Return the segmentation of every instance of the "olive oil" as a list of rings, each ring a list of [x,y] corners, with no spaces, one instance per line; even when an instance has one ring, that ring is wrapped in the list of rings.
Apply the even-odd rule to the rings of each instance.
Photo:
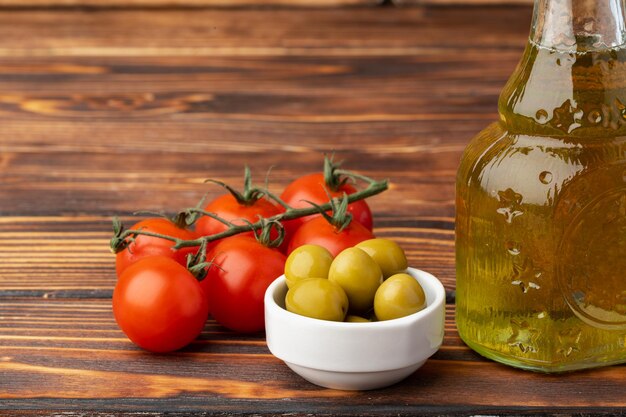
[[[499,105],[500,120],[492,124],[471,141],[464,153],[457,177],[457,325],[462,339],[472,348],[486,357],[521,368],[547,372],[572,370],[626,362],[626,47],[624,43],[624,16],[620,1],[607,0],[613,8],[605,9],[585,0],[540,0],[536,2],[533,30],[521,62],[501,94]],[[551,27],[550,17],[570,12],[570,19],[560,28]],[[577,10],[583,12],[583,29],[578,28]],[[572,8],[560,10],[561,4],[569,2]]]

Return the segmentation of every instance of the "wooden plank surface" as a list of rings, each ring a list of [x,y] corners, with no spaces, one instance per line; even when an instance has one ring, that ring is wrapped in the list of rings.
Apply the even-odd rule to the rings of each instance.
[[[317,8],[367,6],[377,6],[385,0],[0,0],[0,7],[17,8],[33,8],[37,7],[56,8],[71,8],[76,7],[99,8],[197,8],[212,7],[224,8],[247,7],[294,7]]]
[[[558,376],[547,376],[514,370],[483,359],[462,344],[454,327],[453,304],[448,305],[444,346],[426,365],[402,383],[383,390],[353,393],[321,389],[302,380],[268,352],[263,334],[236,335],[209,321],[199,340],[181,352],[165,355],[148,354],[134,347],[115,326],[109,303],[115,281],[114,260],[107,247],[111,215],[120,214],[127,223],[136,209],[174,211],[194,204],[208,190],[212,197],[221,191],[203,184],[206,177],[240,185],[243,165],[248,163],[259,182],[272,165],[271,186],[277,192],[295,176],[320,169],[322,153],[335,151],[349,168],[374,177],[391,179],[391,190],[372,199],[376,234],[397,239],[407,250],[411,264],[432,272],[442,279],[450,295],[454,289],[454,179],[460,154],[471,136],[496,117],[497,95],[519,59],[529,27],[529,7],[441,8],[433,7],[399,8],[388,7],[315,10],[279,9],[84,10],[50,9],[0,11],[0,415],[136,415],[243,414],[276,415],[338,414],[353,415],[469,414],[617,413],[625,406],[625,366]]]
[[[32,8],[36,7],[59,8],[78,7],[113,8],[157,8],[170,7],[201,8],[205,7],[218,8],[251,7],[298,7],[311,8],[344,7],[366,7],[382,5],[386,0],[0,0],[0,7],[15,8]],[[534,0],[392,0],[385,2],[401,6],[449,4],[458,5],[515,5],[522,4],[527,5],[532,4]]]
[[[401,384],[382,390],[366,392],[351,392],[322,389],[304,381],[268,352],[262,335],[239,336],[225,332],[211,320],[198,340],[183,351],[166,355],[149,354],[134,347],[115,326],[108,300],[33,300],[6,301],[0,307],[2,323],[0,369],[4,378],[2,384],[3,408],[25,408],[35,414],[45,407],[74,411],[93,406],[101,411],[114,409],[120,411],[165,411],[164,406],[186,412],[203,411],[230,413],[251,410],[259,414],[293,413],[297,415],[314,411],[345,415],[431,413],[492,411],[500,414],[504,403],[508,412],[569,410],[589,406],[593,411],[614,410],[626,406],[625,397],[614,394],[626,388],[625,368],[621,367],[557,376],[548,376],[515,370],[483,360],[463,345],[454,329],[452,305],[448,307],[444,345],[423,367]]]
[[[327,67],[314,59],[321,57],[333,58],[341,64],[340,58],[373,57],[368,64],[374,65],[366,75],[381,77],[405,70],[404,79],[389,80],[421,85],[412,78],[437,70],[453,72],[459,77],[464,73],[464,60],[480,61],[477,51],[486,54],[486,59],[503,61],[497,68],[487,65],[481,67],[486,78],[505,65],[510,72],[511,60],[517,61],[529,30],[530,8],[518,6],[496,8],[501,18],[492,20],[489,8],[472,7],[452,10],[446,13],[445,8],[397,8],[391,7],[318,10],[264,9],[142,10],[22,10],[0,11],[0,57],[65,57],[102,58],[92,66],[62,67],[63,61],[58,62],[51,72],[96,77],[116,70],[98,67],[104,59],[119,58],[170,57],[241,58],[230,67],[219,61],[220,66],[206,68],[197,62],[182,61],[181,69],[187,69],[187,77],[178,81],[202,81],[189,78],[210,70],[206,76],[220,77],[225,71],[255,71],[254,58],[287,57],[295,60],[287,63],[267,59],[261,63],[274,71],[270,74],[283,82],[297,81],[302,69],[309,69],[309,76],[318,75],[299,87],[313,88],[330,76],[349,77],[349,61],[338,67]],[[152,75],[177,71],[178,61],[155,61],[163,68]],[[408,56],[413,60],[399,67],[379,58]],[[36,66],[23,71],[44,75]],[[479,82],[475,69],[467,76]],[[422,58],[431,66],[417,65]],[[293,74],[290,80],[285,78],[285,70]]]

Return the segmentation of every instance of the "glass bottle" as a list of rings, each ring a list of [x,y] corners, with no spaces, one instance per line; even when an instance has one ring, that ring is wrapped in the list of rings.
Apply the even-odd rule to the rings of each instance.
[[[456,223],[457,297],[456,316],[460,336],[472,348],[484,356],[512,366],[544,372],[566,371],[626,362],[626,67],[625,0],[536,0],[530,37],[521,61],[502,92],[499,101],[500,120],[492,124],[474,138],[465,150],[457,176],[457,216]]]

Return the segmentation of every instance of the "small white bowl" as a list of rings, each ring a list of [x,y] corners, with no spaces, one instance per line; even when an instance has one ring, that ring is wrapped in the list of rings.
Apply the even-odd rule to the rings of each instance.
[[[367,323],[350,323],[319,320],[292,313],[286,310],[284,301],[287,289],[284,275],[278,278],[270,285],[265,294],[265,324],[267,344],[272,354],[283,361],[295,372],[310,382],[323,387],[345,390],[365,390],[385,387],[400,381],[410,375],[438,350],[443,340],[445,316],[445,290],[440,281],[432,275],[418,269],[408,268],[407,272],[421,283],[426,295],[427,307],[421,311],[405,317],[393,320]]]

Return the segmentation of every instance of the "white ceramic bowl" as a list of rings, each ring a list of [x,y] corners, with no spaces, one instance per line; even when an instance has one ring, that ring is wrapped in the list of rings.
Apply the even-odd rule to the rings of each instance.
[[[319,320],[298,315],[285,310],[284,300],[287,290],[284,275],[278,278],[270,285],[265,294],[265,323],[267,344],[272,354],[286,363],[293,371],[314,384],[329,388],[347,390],[365,390],[385,387],[400,381],[410,375],[438,350],[443,340],[445,315],[445,290],[440,281],[430,274],[410,267],[407,272],[421,283],[426,295],[427,307],[421,311],[399,319],[368,323],[350,323]]]

